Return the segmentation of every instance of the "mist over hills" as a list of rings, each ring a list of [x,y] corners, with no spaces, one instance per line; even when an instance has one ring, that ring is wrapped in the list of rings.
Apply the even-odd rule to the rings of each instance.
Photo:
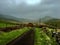
[[[23,22],[46,22],[52,20],[57,21],[55,20],[60,20],[60,19],[49,16],[46,16],[39,19],[33,20],[28,19],[24,18],[20,18],[8,15],[6,15],[0,14],[0,20],[4,20],[8,21],[6,20],[12,21]]]
[[[8,20],[17,21],[25,20],[26,19],[18,18],[17,18],[13,16],[4,15],[0,14],[0,19]]]
[[[12,21],[23,22],[29,22],[33,21],[33,20],[22,18],[18,18],[13,16],[7,15],[0,14],[0,20]]]
[[[39,19],[40,22],[46,22],[52,20],[57,20],[55,19],[60,20],[57,18],[49,16],[46,16]]]

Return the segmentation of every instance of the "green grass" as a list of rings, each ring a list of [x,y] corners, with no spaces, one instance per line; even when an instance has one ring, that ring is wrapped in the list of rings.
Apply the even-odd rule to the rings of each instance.
[[[3,23],[0,22],[0,28],[7,27],[16,26],[12,24],[7,23],[9,24]]]
[[[33,44],[38,45],[56,45],[56,43],[54,39],[54,38],[51,37],[51,33],[49,31],[50,34],[47,35],[44,31],[43,33],[43,30],[39,28],[36,28],[35,31],[35,43]]]
[[[26,28],[15,30],[10,32],[4,33],[6,32],[1,32],[0,37],[0,45],[7,45],[5,44],[16,38],[22,34],[27,31],[29,31],[29,29],[25,27]]]
[[[48,32],[48,34],[47,34],[44,32],[43,32],[42,28],[35,28],[35,41],[34,45],[56,45],[56,42],[54,38],[52,38],[51,34],[52,36],[51,31],[54,29],[51,29],[47,28]],[[4,33],[6,32],[1,32],[0,35],[0,45],[5,45],[12,40],[16,38],[22,34],[27,31],[29,31],[30,28],[28,28],[24,27],[26,28],[15,30],[10,32]]]

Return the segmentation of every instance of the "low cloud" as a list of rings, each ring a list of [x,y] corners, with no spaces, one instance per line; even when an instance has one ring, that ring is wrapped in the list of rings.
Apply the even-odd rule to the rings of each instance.
[[[23,18],[33,19],[37,19],[41,17],[47,16],[51,16],[55,17],[60,18],[60,0],[42,0],[42,2],[38,4],[32,5],[34,6],[30,5],[27,5],[27,4],[23,2],[20,4],[16,4],[16,2],[15,1],[19,1],[19,0],[15,0],[14,2],[14,0],[7,0],[9,1],[5,0],[0,0],[0,12],[1,14],[12,15],[16,17]],[[21,0],[20,1],[21,2]]]

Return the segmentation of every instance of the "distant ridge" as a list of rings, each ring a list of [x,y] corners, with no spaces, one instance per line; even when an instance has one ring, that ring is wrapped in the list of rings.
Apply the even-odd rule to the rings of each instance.
[[[0,19],[7,20],[17,21],[21,21],[26,19],[21,18],[17,18],[13,16],[5,15],[0,14]]]
[[[12,21],[21,22],[33,22],[33,20],[22,18],[15,17],[13,16],[0,14],[0,20]]]
[[[45,17],[39,19],[39,21],[44,22],[46,22],[50,20],[60,20],[60,19],[49,16],[45,16]]]

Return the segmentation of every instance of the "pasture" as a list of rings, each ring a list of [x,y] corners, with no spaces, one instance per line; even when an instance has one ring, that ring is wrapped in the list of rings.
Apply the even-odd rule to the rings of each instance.
[[[0,22],[0,28],[4,28],[4,27],[12,27],[12,29],[10,29],[11,31],[10,32],[2,32],[2,31],[0,31],[0,45],[5,45],[15,39],[19,36],[30,30],[30,29],[33,29],[35,31],[35,35],[34,35],[34,45],[56,45],[56,39],[54,37],[52,37],[52,31],[54,31],[54,29],[51,28],[49,28],[43,25],[42,26],[36,25],[35,26],[31,23],[24,25],[23,24],[22,25],[18,25],[14,31],[13,27],[15,28],[14,26],[17,26],[13,24],[10,23],[5,23],[4,22],[2,23],[2,22]],[[43,27],[45,27],[47,30],[44,29]],[[21,26],[22,28],[19,27],[19,26]],[[18,28],[17,27],[18,27]],[[20,29],[19,28],[20,28]],[[8,29],[7,29],[8,30]]]
[[[9,42],[13,40],[24,33],[24,32],[29,31],[29,29],[25,27],[26,28],[20,29],[19,29],[9,32],[0,32],[0,45],[5,45]]]

